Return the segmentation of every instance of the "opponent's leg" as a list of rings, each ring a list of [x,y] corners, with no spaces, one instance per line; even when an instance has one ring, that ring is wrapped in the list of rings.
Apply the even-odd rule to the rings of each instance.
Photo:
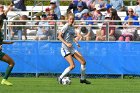
[[[2,58],[2,62],[3,61],[9,64],[9,66],[8,66],[3,79],[1,83],[1,84],[6,85],[10,85],[8,86],[14,85],[6,80],[8,79],[8,78],[13,68],[15,63],[14,62],[12,59],[12,57],[11,59],[8,55],[4,55]]]

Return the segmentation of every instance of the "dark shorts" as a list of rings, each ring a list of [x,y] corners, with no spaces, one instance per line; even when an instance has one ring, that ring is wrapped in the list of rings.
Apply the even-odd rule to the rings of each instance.
[[[1,50],[0,53],[0,59],[2,59],[5,54],[5,52],[4,54]]]

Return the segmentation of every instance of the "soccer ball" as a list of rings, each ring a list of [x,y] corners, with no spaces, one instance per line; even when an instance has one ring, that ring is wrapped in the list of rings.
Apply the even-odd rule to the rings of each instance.
[[[65,85],[70,85],[71,83],[71,79],[68,77],[64,77],[62,80],[62,84]]]

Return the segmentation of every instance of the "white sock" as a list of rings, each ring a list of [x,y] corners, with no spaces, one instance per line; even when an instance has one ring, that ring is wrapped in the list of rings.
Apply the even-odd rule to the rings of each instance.
[[[61,79],[71,71],[69,67],[68,66],[60,76]]]
[[[85,68],[86,70],[85,65],[81,65],[81,80],[84,80],[85,78]]]

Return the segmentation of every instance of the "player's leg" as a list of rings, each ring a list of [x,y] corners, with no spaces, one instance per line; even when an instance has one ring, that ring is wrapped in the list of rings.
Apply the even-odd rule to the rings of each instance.
[[[85,73],[86,68],[85,67],[86,63],[82,55],[81,55],[78,51],[74,53],[74,58],[78,60],[81,64],[81,76],[80,83],[90,84],[90,82],[86,80]]]
[[[62,80],[64,76],[66,76],[73,68],[74,70],[75,65],[73,60],[71,54],[70,54],[65,57],[65,58],[69,64],[69,67],[66,68],[60,76],[59,79],[59,83],[62,84]]]
[[[62,81],[63,77],[67,75],[73,68],[74,70],[75,65],[71,54],[68,50],[62,48],[61,51],[62,56],[66,59],[69,64],[69,68],[68,66],[60,76],[58,79],[60,84],[62,83]]]
[[[15,63],[14,63],[13,59],[9,57],[9,56],[5,54],[1,59],[3,61],[9,64],[8,65],[8,66],[3,79],[1,83],[1,84],[6,85],[14,85],[6,80],[8,79],[8,78],[13,68]]]

